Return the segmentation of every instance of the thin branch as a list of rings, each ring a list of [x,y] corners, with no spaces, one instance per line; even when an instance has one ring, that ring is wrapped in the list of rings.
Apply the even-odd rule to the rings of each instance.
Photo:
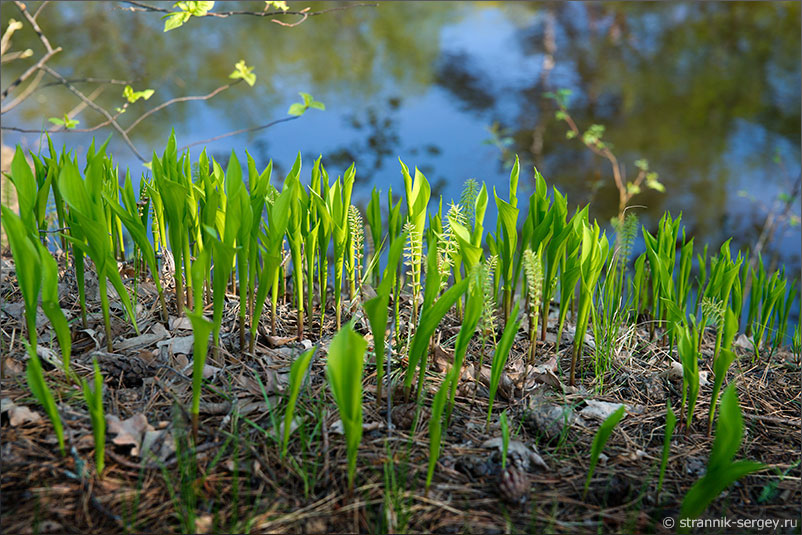
[[[39,83],[44,75],[44,71],[39,71],[34,78],[19,95],[6,106],[0,108],[0,114],[4,114],[14,108],[21,103],[36,90],[40,87]]]
[[[299,25],[306,21],[309,15],[308,11],[311,8],[306,8],[300,12],[302,14],[301,19],[293,23],[286,23],[281,21],[277,19],[272,19],[271,22],[278,24],[285,27],[294,27]]]
[[[209,143],[221,139],[243,133],[259,131],[284,122],[288,122],[299,118],[301,116],[294,116],[290,117],[285,117],[257,127],[241,129],[210,138],[194,142],[184,146],[177,150],[181,152],[188,148],[201,144]]]
[[[68,79],[67,81],[74,84],[77,83],[98,83],[118,85],[127,85],[131,84],[137,80],[130,80],[132,81],[125,80],[107,79],[87,77],[87,78]],[[55,85],[61,85],[61,82],[51,82],[42,85],[43,88]]]
[[[138,151],[126,133],[116,121],[116,119],[106,110],[90,100],[80,91],[73,85],[66,80],[62,75],[45,65],[41,67],[50,75],[59,80],[72,92],[87,104],[91,108],[105,116],[113,128],[119,132],[128,146],[141,162],[147,162]]]
[[[87,106],[86,102],[81,102],[66,114],[68,118],[73,119]],[[99,86],[87,97],[90,101],[94,102],[105,89],[103,86]],[[57,125],[54,131],[59,131],[65,128],[63,125]]]
[[[43,1],[33,16],[34,20],[36,20],[43,9],[49,2],[50,1]]]
[[[61,51],[61,46],[48,52],[35,64],[28,69],[16,80],[2,92],[2,96],[0,98],[5,99],[8,95],[10,91],[14,89],[39,69],[44,67],[46,62],[55,54]]]
[[[24,59],[33,55],[33,52],[30,48],[25,50],[5,53],[0,57],[0,63],[4,63],[3,64],[20,59]]]
[[[314,12],[310,12],[306,10],[296,11],[264,11],[260,12],[252,11],[235,11],[207,12],[205,16],[221,18],[226,18],[230,16],[243,15],[261,17],[272,17],[293,15],[303,17],[302,21],[309,17],[324,14],[330,12],[348,9],[355,7],[377,7],[379,3],[349,3],[342,6]],[[176,13],[180,11],[171,11],[168,9],[154,6],[133,0],[127,0],[123,2],[135,6],[126,9],[133,12],[145,12]],[[300,24],[296,22],[294,25]]]
[[[65,129],[55,128],[50,130],[34,129],[27,129],[11,126],[0,126],[0,129],[14,131],[24,133],[45,133],[49,134],[54,133],[88,133],[96,131],[111,124],[112,120],[107,120],[92,127],[86,128],[79,128]],[[126,102],[119,112],[115,113],[111,118],[116,121],[126,110],[130,103]]]
[[[15,4],[18,8],[24,17],[26,18],[33,28],[37,35],[44,45],[47,51],[48,52],[52,53],[54,49],[51,45],[47,37],[46,37],[36,21],[35,17],[31,16],[26,7],[25,4],[19,1],[15,1]],[[40,10],[37,10],[37,16],[38,14]]]
[[[219,87],[207,95],[199,96],[178,97],[165,102],[148,111],[139,117],[129,126],[124,130],[127,134],[142,121],[154,113],[166,107],[176,103],[188,101],[203,100],[207,100],[213,97],[219,93],[243,81],[240,79],[235,82]]]

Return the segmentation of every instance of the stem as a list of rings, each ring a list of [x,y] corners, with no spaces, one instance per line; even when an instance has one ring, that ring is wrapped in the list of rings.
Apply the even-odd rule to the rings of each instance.
[[[104,323],[107,346],[107,350],[109,353],[113,352],[112,339],[110,324],[109,304],[107,292],[107,283],[105,278],[105,274],[98,274],[98,280],[99,292],[101,301],[101,305]]]

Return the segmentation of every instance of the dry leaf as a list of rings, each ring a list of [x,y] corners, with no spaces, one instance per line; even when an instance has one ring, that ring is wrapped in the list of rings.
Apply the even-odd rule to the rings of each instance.
[[[15,406],[8,411],[9,415],[9,420],[12,428],[25,423],[37,423],[41,421],[41,415],[36,412],[32,411],[27,407],[23,406]]]
[[[107,430],[110,435],[117,435],[112,439],[112,443],[118,446],[132,446],[131,453],[134,456],[139,456],[142,443],[146,431],[153,431],[153,428],[148,424],[147,419],[144,414],[139,413],[124,421],[120,421],[118,417],[114,415],[106,415]]]
[[[163,340],[164,337],[157,334],[143,334],[138,336],[126,339],[114,346],[117,351],[123,351],[128,349],[151,345],[159,341]]]
[[[621,407],[622,405],[625,406],[625,410],[630,410],[630,407],[624,404],[618,403],[613,403],[589,399],[585,401],[587,406],[580,411],[579,415],[584,418],[593,419],[604,420]],[[624,418],[626,415],[625,411]]]
[[[195,518],[195,532],[199,534],[203,534],[212,533],[213,527],[213,516],[209,514],[205,514]]]
[[[269,347],[275,348],[283,346],[287,344],[296,340],[296,337],[281,337],[269,335],[266,337]]]
[[[22,363],[21,363],[15,359],[9,357],[4,359],[3,367],[3,371],[6,377],[14,377],[25,373],[25,369]]]
[[[191,330],[192,326],[191,322],[188,318],[184,316],[177,318],[171,316],[169,319],[170,330],[174,331],[177,330]]]

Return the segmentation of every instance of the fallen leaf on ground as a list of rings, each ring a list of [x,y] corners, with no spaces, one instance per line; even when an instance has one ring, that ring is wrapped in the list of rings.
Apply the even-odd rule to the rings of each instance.
[[[118,446],[132,446],[131,453],[134,456],[139,456],[144,436],[146,431],[152,431],[153,429],[148,423],[147,419],[144,414],[139,413],[121,422],[118,417],[110,414],[106,416],[107,430],[110,435],[117,435],[112,439],[112,443]]]
[[[589,399],[585,401],[587,406],[580,411],[579,415],[584,418],[604,420],[621,407],[622,405],[625,406],[625,411],[629,409],[629,407],[621,403],[613,403]]]

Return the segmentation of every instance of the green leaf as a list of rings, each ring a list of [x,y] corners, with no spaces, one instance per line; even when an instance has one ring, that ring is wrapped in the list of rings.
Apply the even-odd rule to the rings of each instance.
[[[662,183],[658,181],[655,174],[654,178],[650,178],[647,174],[646,186],[660,192],[666,192],[665,187]]]
[[[299,116],[304,114],[307,109],[312,108],[321,110],[325,110],[325,105],[321,102],[315,100],[313,96],[307,93],[301,92],[300,93],[304,103],[292,103],[288,111],[288,115]]]
[[[42,406],[53,424],[62,456],[66,455],[63,427],[60,415],[57,408],[53,394],[45,381],[40,361],[35,349],[31,345],[26,342],[26,346],[30,357],[26,371],[28,385],[31,391]]]
[[[126,98],[129,103],[134,103],[141,98],[148,100],[154,93],[154,89],[147,89],[140,91],[134,91],[130,85],[126,85],[123,92],[123,97]]]
[[[659,495],[662,486],[669,455],[670,451],[671,441],[676,422],[676,416],[671,407],[670,400],[667,400],[666,426],[664,434],[664,441],[661,460],[661,464],[659,473],[657,494]]]
[[[293,103],[289,108],[288,115],[298,116],[302,116],[305,112],[307,108],[303,105],[299,103]]]
[[[315,350],[314,347],[301,354],[292,364],[290,374],[288,403],[285,414],[281,455],[282,458],[286,457],[288,444],[295,407],[302,383]]]
[[[590,483],[601,453],[613,430],[625,415],[625,406],[622,404],[617,410],[608,416],[599,428],[592,443],[589,471],[586,480],[583,495],[587,493]]]
[[[70,374],[71,338],[71,334],[68,322],[59,304],[58,287],[58,266],[55,259],[51,255],[45,245],[37,240],[42,270],[42,308],[54,328],[62,354],[64,372]]]
[[[425,486],[427,493],[431,484],[436,464],[440,454],[442,433],[443,429],[443,411],[445,406],[445,402],[452,383],[456,383],[457,375],[457,369],[453,367],[441,384],[432,404],[432,410],[429,422],[429,459]]]
[[[229,76],[229,78],[234,79],[243,79],[249,86],[253,86],[255,83],[256,77],[254,73],[253,74],[254,67],[248,67],[245,62],[245,60],[241,60],[235,64],[235,70]]]
[[[409,362],[404,381],[405,389],[410,389],[416,367],[428,350],[429,340],[442,319],[451,307],[467,288],[469,279],[465,278],[444,292],[432,306],[422,311],[417,329],[413,337],[409,354]]]
[[[500,341],[494,353],[491,369],[487,422],[489,424],[490,418],[492,413],[492,409],[500,378],[506,364],[509,352],[521,321],[518,319],[519,305],[520,304],[516,303],[504,330]]]
[[[631,182],[628,182],[626,186],[627,190],[627,193],[631,195],[635,195],[641,192],[641,187]]]
[[[163,32],[167,32],[174,29],[181,27],[184,23],[188,21],[191,16],[191,14],[184,12],[177,12],[166,15],[161,18],[166,20],[165,21]]]
[[[76,127],[81,122],[75,119],[71,119],[66,113],[61,119],[53,117],[49,118],[48,121],[54,124],[63,126],[67,129],[72,129]]]
[[[743,434],[743,422],[740,407],[733,383],[727,387],[722,397],[717,429],[705,475],[691,487],[683,500],[680,514],[681,518],[695,518],[701,515],[712,501],[718,497],[720,493],[736,480],[748,474],[765,468],[764,464],[745,460],[734,462],[732,460],[740,446]]]
[[[26,268],[17,270],[18,283],[21,290],[25,307],[26,322],[31,345],[36,346],[36,317],[37,305],[41,284],[41,261],[38,250],[34,245],[34,241],[25,227],[21,218],[3,204],[0,208],[2,212],[2,223],[8,237],[9,243],[14,260],[15,266],[22,266]]]
[[[105,437],[106,425],[103,409],[103,379],[96,357],[93,361],[94,374],[93,389],[91,389],[87,381],[82,378],[81,383],[85,401],[89,410],[92,426],[95,445],[95,461],[97,474],[101,475],[104,468]]]
[[[328,351],[326,371],[331,390],[337,404],[340,416],[342,420],[346,437],[348,462],[348,476],[349,486],[353,487],[353,482],[355,473],[358,447],[361,441],[362,433],[362,381],[364,358],[367,343],[364,338],[353,330],[352,321],[343,327],[334,337]]]
[[[288,5],[287,5],[286,1],[278,0],[279,1],[273,0],[267,0],[265,3],[265,10],[271,7],[284,11],[290,10]]]

